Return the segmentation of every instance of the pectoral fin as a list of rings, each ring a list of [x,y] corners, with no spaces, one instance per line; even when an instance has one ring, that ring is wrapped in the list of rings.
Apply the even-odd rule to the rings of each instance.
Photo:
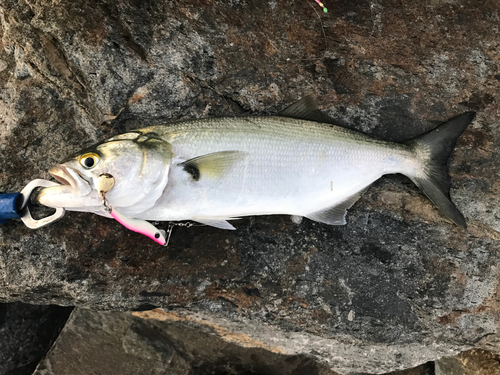
[[[191,174],[192,178],[196,181],[203,177],[208,177],[215,178],[219,177],[231,169],[234,163],[242,159],[246,153],[239,151],[222,151],[219,152],[208,154],[193,158],[179,164],[185,171]]]
[[[364,193],[368,188],[366,188],[361,191],[356,193],[339,204],[332,207],[305,215],[309,219],[331,225],[345,225],[346,223],[345,216],[346,218],[347,211]]]

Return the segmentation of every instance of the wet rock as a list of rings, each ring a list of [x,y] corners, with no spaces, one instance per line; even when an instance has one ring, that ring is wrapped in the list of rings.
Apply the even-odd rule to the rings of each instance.
[[[158,124],[173,119],[240,114],[272,114],[304,95],[315,95],[324,111],[351,127],[391,141],[407,140],[464,111],[478,110],[477,118],[460,138],[450,164],[452,198],[468,220],[467,231],[450,224],[406,178],[395,176],[380,179],[350,211],[346,227],[332,227],[305,220],[299,225],[282,216],[246,218],[235,223],[238,231],[228,232],[206,227],[174,228],[171,243],[166,249],[110,220],[88,214],[70,213],[60,222],[33,232],[15,221],[0,227],[0,300],[43,304],[54,303],[99,309],[140,310],[162,307],[181,319],[198,319],[222,327],[235,335],[244,335],[285,355],[304,355],[322,362],[338,373],[361,372],[381,373],[415,366],[474,347],[499,352],[498,264],[500,260],[500,183],[499,114],[500,32],[498,28],[499,2],[472,4],[464,0],[449,2],[331,1],[326,15],[307,2],[208,2],[62,1],[49,7],[42,1],[4,1],[0,5],[0,191],[18,191],[33,178],[50,178],[46,170],[66,156],[103,138],[140,126]]]

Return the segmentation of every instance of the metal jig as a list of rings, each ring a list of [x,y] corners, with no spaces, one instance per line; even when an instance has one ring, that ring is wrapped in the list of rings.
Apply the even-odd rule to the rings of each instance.
[[[111,190],[111,189],[114,185],[115,181],[113,176],[107,173],[104,173],[99,176],[96,187],[103,200],[103,204],[105,211],[111,214],[112,210],[112,207],[110,206],[108,201],[105,196],[106,193]]]

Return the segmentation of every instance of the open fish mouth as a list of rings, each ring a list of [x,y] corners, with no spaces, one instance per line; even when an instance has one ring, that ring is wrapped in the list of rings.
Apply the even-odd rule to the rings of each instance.
[[[90,182],[76,170],[66,166],[59,164],[49,170],[49,172],[61,185],[43,188],[38,196],[38,201],[43,205],[55,208],[62,207],[67,209],[85,211],[92,210],[94,206],[98,207],[101,204],[97,193],[92,194],[93,191]]]
[[[77,171],[73,169],[60,164],[59,164],[49,170],[49,173],[59,182],[64,186],[70,186],[73,194],[76,196],[85,196],[91,193],[92,189],[88,181]]]

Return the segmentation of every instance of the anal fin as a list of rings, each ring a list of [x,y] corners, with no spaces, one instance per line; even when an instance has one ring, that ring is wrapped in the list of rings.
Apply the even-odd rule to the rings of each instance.
[[[345,217],[349,208],[353,206],[356,201],[365,193],[368,188],[362,190],[349,197],[342,202],[331,207],[305,215],[309,219],[331,225],[345,225],[346,223]]]
[[[236,228],[227,221],[224,219],[233,220],[238,218],[219,218],[221,219],[214,217],[193,217],[192,220],[200,223],[203,224],[221,229],[230,230],[236,230]]]

